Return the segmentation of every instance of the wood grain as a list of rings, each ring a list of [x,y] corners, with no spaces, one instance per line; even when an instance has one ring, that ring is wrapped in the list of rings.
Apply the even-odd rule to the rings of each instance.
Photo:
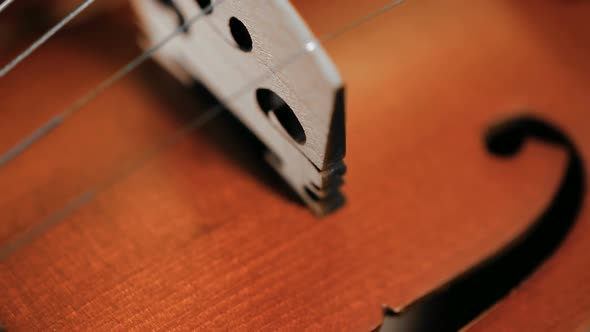
[[[566,129],[586,156],[590,151],[590,124],[587,120],[590,47],[580,41],[590,34],[584,15],[589,9],[587,3],[537,2],[456,2],[413,1],[325,46],[337,63],[348,86],[349,173],[346,188],[350,204],[334,215],[319,221],[289,195],[275,174],[258,158],[256,142],[229,116],[221,117],[152,158],[34,240],[4,260],[0,267],[0,321],[11,331],[52,330],[334,330],[366,331],[379,324],[381,303],[397,307],[407,304],[477,262],[523,229],[549,201],[563,172],[565,156],[559,149],[531,143],[516,160],[498,160],[486,154],[480,141],[483,130],[496,120],[528,108]],[[206,102],[189,94],[149,65],[121,82],[0,173],[3,244],[55,212],[91,184],[102,183],[148,150],[205,108]],[[6,146],[90,85],[111,72],[135,51],[122,46],[131,38],[115,27],[98,29],[90,25],[81,32],[62,35],[20,69],[25,72],[0,81],[2,108],[0,115],[1,145]],[[590,219],[586,208],[566,244],[532,278],[470,327],[475,331],[576,330],[590,319],[588,295]],[[319,22],[325,3],[300,1],[295,4],[318,31],[331,22]],[[354,16],[354,1],[338,2],[342,17]],[[32,71],[37,76],[29,95],[22,94]],[[56,63],[69,64],[56,80]],[[103,41],[92,49],[88,40]]]

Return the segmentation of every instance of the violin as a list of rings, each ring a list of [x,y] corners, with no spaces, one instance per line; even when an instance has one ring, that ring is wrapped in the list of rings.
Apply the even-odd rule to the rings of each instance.
[[[240,331],[588,331],[590,324],[590,218],[586,196],[587,162],[590,151],[590,62],[590,3],[548,0],[516,2],[355,1],[261,0],[136,0],[129,2],[88,2],[84,10],[19,61],[14,60],[84,2],[20,3],[16,0],[0,12],[2,51],[0,60],[0,208],[0,326],[7,331],[235,330]]]

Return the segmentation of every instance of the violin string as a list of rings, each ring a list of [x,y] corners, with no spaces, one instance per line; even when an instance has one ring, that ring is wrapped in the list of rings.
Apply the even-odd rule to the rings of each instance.
[[[1,13],[7,8],[9,8],[7,7],[15,1],[13,0],[6,0],[0,4],[0,13]]]
[[[213,2],[209,7],[205,8],[171,32],[150,48],[129,62],[113,74],[103,81],[95,88],[80,98],[65,110],[56,115],[0,156],[0,169],[7,165],[11,161],[26,150],[35,143],[42,139],[59,126],[69,117],[81,109],[125,76],[143,63],[162,47],[174,38],[185,31],[185,29],[206,15],[213,5]],[[220,0],[215,3],[216,8],[226,0]]]
[[[126,167],[122,168],[103,182],[88,189],[79,195],[67,202],[65,206],[47,217],[41,222],[30,227],[17,237],[10,241],[0,249],[0,262],[4,261],[9,256],[27,244],[39,237],[83,206],[91,201],[99,194],[135,172],[166,149],[186,136],[196,129],[203,126],[217,116],[224,109],[220,103],[208,109],[200,115],[194,118],[182,128],[160,141],[143,153]]]
[[[0,78],[4,77],[8,73],[21,62],[29,56],[36,50],[45,43],[67,24],[76,17],[93,3],[96,1],[94,0],[85,0],[85,1],[60,21],[51,28],[44,34],[38,39],[34,42],[26,49],[6,65],[0,70]]]
[[[327,43],[387,12],[405,2],[404,0],[396,0],[384,6],[347,24],[331,33],[325,35],[321,38],[308,41],[299,49],[280,62],[270,68],[269,72],[259,76],[251,80],[225,98],[221,99],[217,104],[209,108],[176,131],[143,152],[139,158],[129,166],[117,171],[105,181],[85,191],[72,199],[62,208],[45,218],[39,223],[33,225],[0,248],[0,261],[4,260],[24,246],[43,235],[54,226],[58,224],[101,193],[141,168],[151,160],[165,151],[183,138],[215,119],[224,109],[225,105],[248,92],[286,67],[306,55],[311,54]],[[109,86],[105,86],[97,89],[98,93],[92,93],[88,96],[95,97]],[[187,26],[181,26],[174,31],[182,31],[192,23],[193,19],[187,21]],[[93,98],[83,98],[86,105]],[[204,8],[203,13],[210,9]]]

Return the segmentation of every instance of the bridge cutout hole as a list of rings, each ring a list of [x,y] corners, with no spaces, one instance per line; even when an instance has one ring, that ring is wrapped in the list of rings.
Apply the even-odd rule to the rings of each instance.
[[[272,113],[285,131],[294,141],[301,145],[305,144],[307,138],[303,127],[291,107],[279,96],[274,92],[268,89],[261,89],[256,90],[256,98],[259,106],[264,113],[268,116]]]
[[[252,51],[253,47],[253,42],[252,38],[248,29],[244,24],[244,23],[235,17],[231,17],[229,21],[229,25],[231,34],[239,48],[244,52],[248,52]]]

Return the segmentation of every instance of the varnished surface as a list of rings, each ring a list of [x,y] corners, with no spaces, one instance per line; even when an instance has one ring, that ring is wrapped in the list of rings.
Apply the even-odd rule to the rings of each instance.
[[[528,106],[568,131],[586,157],[590,154],[589,87],[590,82],[588,4],[581,2],[496,2],[492,3],[413,1],[327,45],[348,84],[348,206],[334,215],[320,221],[294,200],[254,152],[254,145],[232,119],[224,115],[150,159],[139,168],[132,166],[146,151],[204,107],[151,66],[144,67],[73,117],[64,126],[0,172],[0,205],[4,212],[0,232],[0,243],[6,243],[53,213],[93,184],[103,183],[128,165],[134,171],[100,192],[97,197],[4,260],[0,268],[0,287],[7,296],[0,298],[0,320],[10,331],[51,330],[302,330],[369,330],[380,321],[380,305],[403,306],[484,257],[524,228],[549,201],[565,167],[562,151],[533,143],[515,160],[497,160],[486,154],[481,144],[481,132],[494,121]],[[127,60],[135,51],[122,46],[132,38],[113,26],[94,33],[89,25],[85,31],[64,34],[0,83],[0,147],[4,149]],[[587,207],[562,248],[534,276],[470,327],[476,331],[545,331],[581,329],[590,319],[589,215]],[[295,2],[316,30],[329,30],[325,4]],[[356,1],[338,2],[341,18],[355,16]],[[93,47],[86,44],[91,37],[118,36]],[[67,63],[69,69],[57,71],[56,62]]]

